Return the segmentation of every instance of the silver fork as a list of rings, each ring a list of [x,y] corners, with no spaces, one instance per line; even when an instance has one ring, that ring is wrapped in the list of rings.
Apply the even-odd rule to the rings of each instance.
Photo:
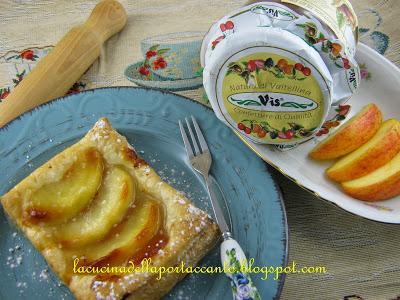
[[[191,116],[194,130],[196,134],[194,134],[190,121],[185,117],[185,122],[190,136],[191,144],[186,131],[183,122],[179,120],[179,126],[189,162],[194,169],[203,176],[211,202],[216,221],[221,231],[223,239],[220,250],[221,254],[221,262],[224,268],[225,273],[231,280],[232,291],[234,299],[250,298],[255,299],[261,299],[260,295],[256,287],[250,277],[247,259],[240,245],[233,238],[214,192],[213,192],[209,173],[212,162],[212,157],[205,139],[195,118]]]

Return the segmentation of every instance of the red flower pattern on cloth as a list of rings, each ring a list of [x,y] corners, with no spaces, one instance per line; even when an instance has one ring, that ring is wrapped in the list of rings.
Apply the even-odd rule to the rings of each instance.
[[[47,46],[38,48],[36,47],[28,48],[21,51],[10,51],[10,54],[4,57],[5,61],[9,63],[14,63],[15,72],[11,74],[12,78],[12,82],[7,86],[0,87],[0,102],[6,98],[11,93],[13,88],[17,86],[26,76],[31,70],[32,66],[34,67],[35,63],[48,53],[48,51],[54,46]],[[86,83],[79,81],[74,84],[68,91],[66,94],[74,94],[80,92],[86,88]],[[27,61],[33,62],[33,64],[29,62],[29,67]]]
[[[6,98],[10,93],[10,89],[9,87],[7,88],[1,88],[0,91],[0,100],[2,100]]]
[[[157,55],[157,52],[152,50],[148,50],[146,53],[146,58],[149,59]]]
[[[20,55],[21,55],[21,58],[28,60],[34,60],[34,54],[33,50],[29,49],[28,50],[24,50]]]
[[[40,58],[36,50],[40,48],[33,48],[31,49],[26,49],[18,53],[18,54],[7,57],[6,60],[18,59],[22,58],[20,59],[31,61],[35,61]]]
[[[80,81],[78,82],[77,82],[68,90],[66,94],[68,95],[71,94],[75,94],[81,92],[86,86],[86,84]]]
[[[147,66],[141,66],[139,69],[139,73],[144,76],[148,76],[150,72],[151,71],[149,71]]]
[[[153,64],[153,68],[156,70],[160,69],[164,69],[167,65],[167,63],[164,59],[164,58],[160,56],[155,60],[154,60]]]
[[[145,59],[139,68],[137,69],[140,75],[146,77],[147,80],[151,79],[152,75],[151,70],[156,70],[163,69],[167,67],[167,62],[163,56],[163,55],[171,49],[167,48],[163,48],[159,49],[160,44],[158,44],[151,46],[145,53]]]
[[[20,73],[18,73],[14,76],[16,77],[12,79],[14,84],[14,88],[16,86],[22,81],[26,74],[26,70],[24,70]]]

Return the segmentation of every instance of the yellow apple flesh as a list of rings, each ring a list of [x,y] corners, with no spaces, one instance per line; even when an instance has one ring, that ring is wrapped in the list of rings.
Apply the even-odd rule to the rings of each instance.
[[[112,227],[120,222],[128,209],[128,207],[134,203],[136,187],[130,174],[120,167],[112,167],[107,171],[102,184],[95,198],[88,208],[86,209],[69,223],[61,226],[57,234],[59,242],[64,246],[69,247],[81,246],[98,241],[105,237]]]
[[[393,159],[383,166],[367,175],[353,180],[344,182],[341,184],[344,191],[349,195],[354,198],[367,201],[379,201],[389,199],[400,194],[400,152]]]
[[[85,150],[78,154],[78,158],[65,173],[61,180],[43,186],[33,193],[32,197],[24,204],[24,220],[33,223],[40,221],[42,222],[51,221],[61,222],[70,219],[78,213],[88,205],[95,195],[101,183],[103,171],[103,160],[100,153],[95,149],[91,148]]]
[[[372,139],[356,150],[340,159],[326,171],[327,176],[334,181],[340,182],[352,180],[363,176],[379,168],[391,160],[400,150],[400,122],[394,119],[391,119],[384,122]]]

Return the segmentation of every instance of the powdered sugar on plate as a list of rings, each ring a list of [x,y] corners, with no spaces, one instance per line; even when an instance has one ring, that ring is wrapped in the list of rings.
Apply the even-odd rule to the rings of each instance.
[[[210,201],[205,189],[205,187],[198,183],[203,181],[197,176],[193,170],[183,170],[182,167],[172,162],[162,161],[157,153],[152,153],[146,152],[142,149],[138,149],[139,155],[143,157],[157,173],[161,178],[165,182],[172,186],[179,191],[187,198],[195,203],[194,204],[211,215],[212,215],[212,209]],[[185,204],[184,199],[176,199],[181,205]]]
[[[27,299],[40,299],[43,295],[43,291],[46,291],[48,299],[72,299],[71,295],[68,290],[50,270],[39,253],[35,250],[28,240],[25,238],[21,232],[9,230],[7,237],[4,241],[8,246],[7,254],[5,257],[5,265],[3,269],[2,276],[11,277],[15,283],[14,287],[18,294]],[[43,285],[43,289],[37,290],[33,289],[30,285],[31,281],[35,282],[39,282]],[[10,223],[11,229],[14,225]]]

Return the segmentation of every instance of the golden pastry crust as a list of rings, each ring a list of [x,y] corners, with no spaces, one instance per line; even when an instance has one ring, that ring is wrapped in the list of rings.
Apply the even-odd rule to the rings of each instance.
[[[144,160],[140,158],[124,137],[113,129],[107,119],[102,118],[95,125],[81,140],[54,157],[36,170],[1,198],[1,202],[8,215],[12,218],[34,245],[42,254],[52,268],[73,292],[77,299],[118,299],[124,298],[133,299],[158,299],[167,293],[177,282],[183,278],[185,274],[165,273],[161,280],[157,280],[158,273],[134,273],[122,275],[116,278],[101,278],[91,275],[71,274],[71,269],[73,257],[53,239],[55,227],[40,223],[31,224],[24,221],[23,203],[28,201],[34,192],[45,185],[60,180],[65,172],[77,159],[77,154],[85,149],[95,148],[101,155],[106,165],[123,166],[137,183],[138,192],[148,194],[164,204],[164,226],[168,241],[164,247],[151,257],[153,266],[173,266],[180,265],[182,261],[188,266],[194,266],[215,245],[219,238],[219,228],[206,213],[192,205],[186,197],[163,181],[156,173]]]

